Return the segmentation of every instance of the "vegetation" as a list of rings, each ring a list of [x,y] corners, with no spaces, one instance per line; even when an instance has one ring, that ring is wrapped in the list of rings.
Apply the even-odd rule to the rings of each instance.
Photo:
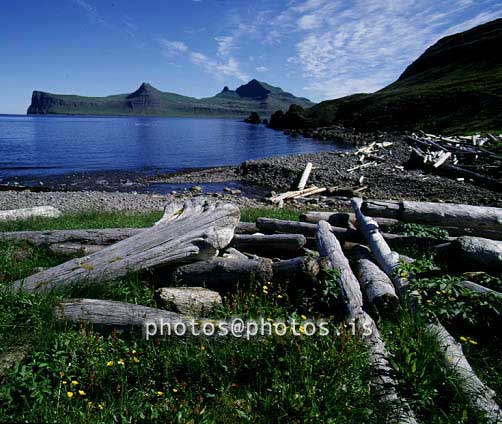
[[[84,422],[95,423],[148,421],[218,423],[224,422],[289,423],[383,423],[388,405],[382,403],[370,384],[372,372],[366,349],[350,331],[336,322],[335,309],[339,308],[340,296],[335,273],[328,273],[313,293],[305,295],[289,284],[269,283],[264,287],[252,284],[251,289],[230,294],[212,317],[216,319],[235,316],[279,320],[294,316],[297,320],[331,318],[330,336],[306,336],[264,337],[245,340],[230,337],[225,339],[187,338],[145,340],[141,334],[59,323],[53,317],[53,307],[63,296],[101,298],[154,306],[154,284],[134,275],[102,287],[48,295],[32,295],[5,290],[11,282],[30,274],[38,267],[51,266],[66,260],[40,247],[3,242],[0,248],[0,421]],[[422,423],[483,423],[483,419],[469,407],[459,390],[454,376],[444,367],[441,354],[424,328],[426,320],[439,319],[463,343],[466,354],[481,377],[501,395],[501,365],[498,359],[500,306],[495,299],[477,297],[456,287],[457,276],[412,279],[412,288],[421,294],[422,312],[413,316],[404,308],[397,317],[379,322],[384,340],[390,351],[400,394],[409,401]],[[0,230],[150,226],[161,214],[131,215],[104,213],[88,213],[52,219],[40,219],[0,225]],[[261,215],[291,220],[299,218],[296,211],[263,209],[242,211],[243,218],[250,221]],[[422,255],[414,265],[404,265],[401,271],[419,276],[431,270],[444,270],[430,257]],[[17,352],[25,356],[22,361],[7,367],[1,366],[5,357]],[[502,280],[484,274],[477,281],[495,288],[502,286]],[[316,302],[327,305],[322,316]]]

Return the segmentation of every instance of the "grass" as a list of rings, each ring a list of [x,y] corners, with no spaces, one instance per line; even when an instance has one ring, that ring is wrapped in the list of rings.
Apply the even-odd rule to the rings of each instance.
[[[331,316],[330,336],[271,336],[246,340],[230,337],[222,339],[195,338],[144,339],[138,332],[112,331],[83,324],[74,325],[57,322],[52,310],[64,294],[33,295],[5,290],[11,282],[30,274],[38,267],[49,267],[66,260],[41,247],[1,242],[0,247],[0,357],[14,350],[24,351],[24,360],[0,371],[0,421],[107,423],[149,421],[196,423],[384,423],[386,411],[394,407],[381,401],[370,382],[373,375],[366,348]],[[409,401],[422,423],[482,423],[483,419],[472,410],[459,390],[456,379],[444,366],[441,354],[424,328],[426,320],[439,318],[458,338],[465,337],[464,349],[479,375],[497,391],[499,398],[502,393],[498,335],[497,304],[455,291],[455,278],[417,279],[412,289],[421,291],[425,312],[413,316],[404,309],[398,319],[380,321],[379,326],[390,353],[400,394]],[[314,288],[311,300],[291,284],[271,282],[265,290],[254,282],[249,289],[228,295],[223,305],[208,318],[228,317],[285,319],[289,317],[318,319],[323,315],[312,304],[317,300],[327,303],[333,312],[340,293],[335,284],[336,273]],[[134,215],[89,213],[0,225],[1,231],[54,229],[58,228],[145,227],[156,221],[161,214]],[[154,306],[154,284],[133,276],[98,287],[72,290],[64,296],[109,299]],[[241,211],[243,219],[251,221],[260,216],[298,220],[298,211],[265,209]],[[442,266],[425,257],[407,271],[416,273]],[[483,334],[478,330],[487,324],[487,316],[491,319],[490,330]],[[501,279],[491,278],[490,284],[496,288]],[[420,227],[407,230],[424,231]]]

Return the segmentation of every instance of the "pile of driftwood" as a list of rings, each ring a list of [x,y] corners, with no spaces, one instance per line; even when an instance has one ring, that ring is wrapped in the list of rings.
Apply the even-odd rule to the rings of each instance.
[[[450,177],[462,181],[469,181],[502,192],[502,157],[486,148],[502,143],[502,137],[489,134],[483,137],[479,135],[450,137],[421,133],[405,137],[406,142],[411,146],[412,152],[410,160],[410,165],[419,167],[429,171]]]
[[[162,287],[157,291],[159,309],[144,306],[98,299],[68,299],[57,306],[56,313],[61,320],[81,321],[115,327],[130,326],[143,327],[146,322],[171,323],[188,321],[188,315],[203,318],[222,302],[221,295],[237,288],[249,288],[249,282],[284,281],[312,286],[322,267],[337,269],[337,279],[345,305],[345,319],[354,323],[369,351],[376,371],[374,384],[384,399],[395,404],[393,422],[416,423],[413,411],[398,394],[386,348],[374,320],[368,312],[376,311],[381,315],[397,311],[409,286],[409,277],[395,273],[401,262],[414,260],[397,254],[392,248],[403,244],[420,245],[436,249],[446,259],[462,265],[466,270],[502,272],[502,209],[427,202],[396,202],[352,200],[353,213],[311,212],[303,214],[300,222],[261,218],[254,223],[241,223],[239,209],[230,203],[211,203],[200,197],[181,204],[170,204],[165,209],[163,218],[150,229],[133,229],[34,231],[0,233],[0,240],[22,240],[76,256],[80,256],[13,283],[13,289],[34,292],[44,292],[56,289],[107,283],[131,273],[157,273],[159,279],[168,274],[164,281],[177,281],[176,287]],[[457,374],[461,387],[476,408],[482,411],[491,422],[502,422],[500,410],[494,399],[494,393],[477,377],[464,356],[460,346],[440,323],[434,322],[427,328],[435,337],[445,356],[445,364]],[[390,232],[398,222],[413,222],[455,229],[457,236],[443,239],[405,236]],[[501,297],[488,288],[467,281],[462,284],[465,289]],[[354,259],[354,266],[350,265],[346,255]]]

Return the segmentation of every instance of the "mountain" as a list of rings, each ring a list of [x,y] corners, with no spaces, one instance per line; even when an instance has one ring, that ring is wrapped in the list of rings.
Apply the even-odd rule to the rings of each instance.
[[[345,126],[368,130],[380,129],[401,130],[405,129],[455,133],[474,131],[502,131],[502,47],[502,18],[463,32],[443,38],[427,50],[401,74],[398,80],[383,89],[372,94],[358,94],[320,103],[301,114],[304,126],[323,126],[339,123]],[[283,120],[282,124],[275,126],[295,126],[290,122],[284,122],[284,117],[278,114]],[[293,117],[299,114],[296,110]]]
[[[226,87],[219,93],[212,97],[199,99],[161,91],[147,83],[143,83],[137,90],[130,94],[122,94],[105,97],[89,97],[54,94],[38,91],[33,92],[31,105],[28,109],[27,114],[72,114],[95,115],[131,115],[154,116],[185,116],[244,118],[252,112],[257,112],[262,116],[268,116],[277,109],[287,110],[291,104],[297,104],[307,108],[315,105],[309,99],[297,97],[278,88],[253,79],[248,83],[239,87],[234,91]]]

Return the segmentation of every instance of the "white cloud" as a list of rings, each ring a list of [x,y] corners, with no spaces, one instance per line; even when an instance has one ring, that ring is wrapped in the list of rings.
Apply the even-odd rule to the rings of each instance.
[[[322,17],[319,16],[314,14],[306,14],[308,15],[303,15],[298,21],[298,25],[300,29],[305,30],[309,30],[313,29],[318,28],[322,25]]]
[[[223,79],[223,76],[229,76],[234,77],[242,81],[248,81],[249,77],[247,74],[240,70],[240,65],[234,58],[230,58],[225,62],[218,61],[209,57],[202,53],[198,52],[192,52],[190,55],[190,60],[195,64],[203,67],[206,71],[219,79]]]
[[[266,72],[270,69],[265,66],[258,66],[257,68],[256,66],[256,71],[261,73]]]
[[[184,53],[188,51],[188,47],[185,43],[181,41],[176,41],[170,40],[163,38],[159,38],[159,42],[161,46],[163,55],[168,58],[172,58],[180,54]]]
[[[225,57],[229,55],[234,46],[234,44],[233,46],[235,36],[223,36],[219,37],[214,37],[217,42],[217,54],[221,57]]]

